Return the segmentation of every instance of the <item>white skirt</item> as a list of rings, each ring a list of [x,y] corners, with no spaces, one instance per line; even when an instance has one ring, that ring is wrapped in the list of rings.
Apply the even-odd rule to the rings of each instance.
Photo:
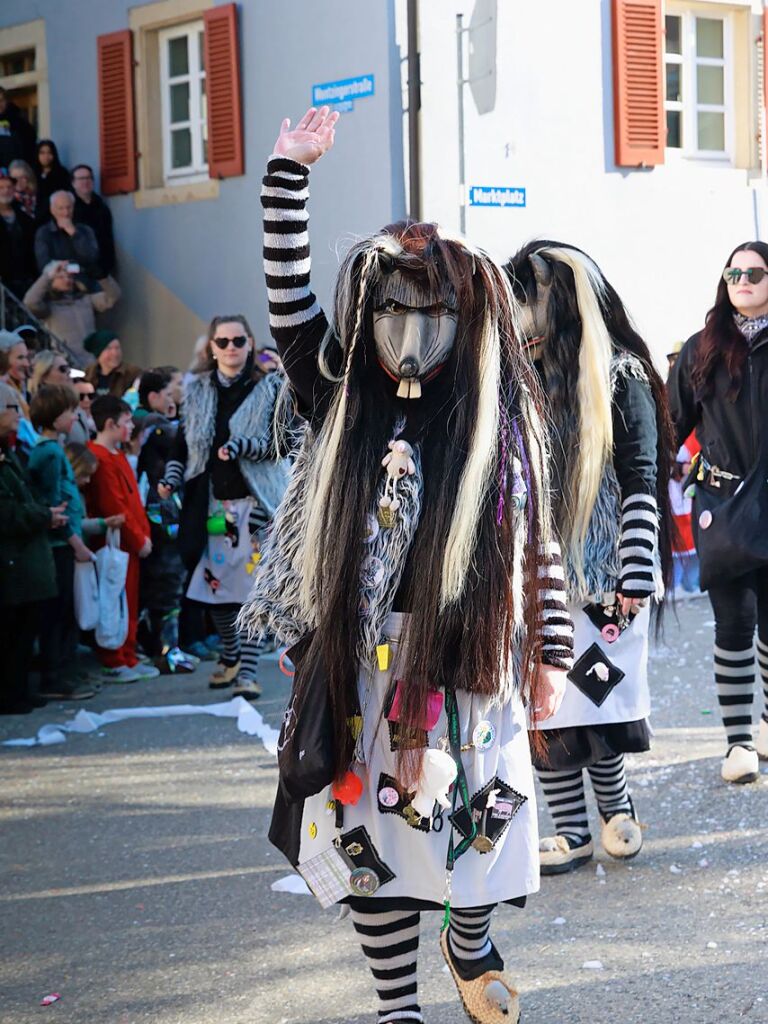
[[[209,516],[223,513],[226,521],[226,532],[220,535],[207,534],[206,547],[192,575],[187,590],[187,597],[195,601],[211,605],[244,604],[249,596],[258,559],[253,546],[249,524],[249,518],[253,503],[252,496],[242,499],[219,501],[212,498],[209,503]]]
[[[537,816],[525,711],[517,694],[501,707],[493,706],[489,697],[458,691],[457,700],[462,746],[483,735],[485,750],[475,746],[461,754],[472,806],[481,812],[490,791],[497,790],[496,805],[482,820],[487,832],[494,835],[492,848],[484,853],[471,846],[456,862],[451,882],[451,904],[460,909],[520,898],[539,890],[539,865]],[[397,726],[384,717],[384,708],[397,676],[397,655],[388,671],[362,675],[358,684],[360,707],[363,711],[363,748],[366,764],[355,769],[363,782],[363,793],[357,804],[344,807],[343,835],[361,827],[366,831],[355,835],[369,840],[383,868],[377,874],[387,879],[369,898],[417,899],[441,905],[446,895],[446,868],[452,809],[444,810],[441,831],[428,830],[423,818],[421,829],[409,824],[391,781],[396,775],[396,752],[391,749]],[[302,817],[299,867],[331,848],[336,835],[335,818],[329,789],[306,800]],[[434,728],[424,735],[430,749],[438,746],[438,739],[447,735],[447,720],[444,705]],[[388,638],[398,638],[406,616],[393,612],[384,628]],[[455,845],[463,838],[460,828],[453,828]],[[488,827],[489,813],[496,815],[495,825]],[[461,799],[456,800],[457,811],[462,807]]]
[[[616,631],[608,627],[603,633],[589,617],[581,604],[569,604],[569,610],[574,622],[574,668],[569,672],[565,697],[556,715],[538,727],[545,730],[635,721],[649,717],[651,709],[647,667],[650,608],[644,607],[617,639],[612,639]]]

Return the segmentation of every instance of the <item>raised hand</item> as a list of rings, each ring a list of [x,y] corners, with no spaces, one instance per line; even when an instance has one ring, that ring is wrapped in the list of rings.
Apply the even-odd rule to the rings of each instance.
[[[336,123],[340,115],[336,112],[331,112],[330,107],[324,106],[318,109],[311,106],[293,130],[289,118],[284,119],[274,147],[274,154],[308,165],[315,163],[333,146]]]

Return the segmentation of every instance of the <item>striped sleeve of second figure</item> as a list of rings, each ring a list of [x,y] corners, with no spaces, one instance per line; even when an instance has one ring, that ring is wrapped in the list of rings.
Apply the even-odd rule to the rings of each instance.
[[[538,563],[538,583],[542,609],[539,624],[540,647],[542,663],[567,670],[572,667],[574,648],[574,625],[567,606],[567,595],[563,564],[559,545],[554,541],[540,548]]]
[[[654,495],[642,493],[635,493],[625,498],[622,504],[622,517],[620,547],[621,571],[621,591],[624,596],[641,597],[654,594],[656,588],[654,568],[656,559],[658,524],[657,504]]]
[[[310,259],[307,203],[309,195],[309,167],[283,157],[272,157],[262,184],[261,201],[264,211],[264,245],[263,254],[268,296],[270,327],[273,335],[278,341],[283,333],[290,340],[295,334],[296,328],[320,315],[321,310],[310,287]]]

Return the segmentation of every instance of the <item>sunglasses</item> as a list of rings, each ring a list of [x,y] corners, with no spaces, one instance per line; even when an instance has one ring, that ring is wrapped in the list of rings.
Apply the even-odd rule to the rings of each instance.
[[[5,407],[6,411],[20,412],[20,408],[18,404],[7,404]]]
[[[58,372],[60,372],[69,375],[71,367],[67,364],[62,364],[53,368]]]
[[[751,284],[759,284],[768,273],[767,269],[755,267],[744,270],[730,267],[724,270],[722,275],[725,282],[730,285],[734,285],[738,284],[744,275]]]
[[[247,343],[248,339],[246,335],[242,335],[231,338],[223,338],[215,337],[211,340],[221,351],[225,350],[230,343],[238,349],[242,349]]]
[[[81,394],[80,393],[79,400],[82,403],[87,401],[91,401],[94,397],[94,392]]]

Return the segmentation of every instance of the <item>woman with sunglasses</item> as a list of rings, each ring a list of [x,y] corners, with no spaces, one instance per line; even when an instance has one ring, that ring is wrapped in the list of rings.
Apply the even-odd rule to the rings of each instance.
[[[60,353],[49,349],[41,350],[35,357],[29,384],[29,393],[33,397],[42,386],[54,384],[58,385],[71,383],[70,376],[70,367],[66,357]]]
[[[759,759],[768,760],[768,568],[756,563],[749,567],[749,536],[740,537],[746,556],[736,575],[732,555],[718,560],[718,543],[705,540],[713,581],[707,586],[707,566],[701,539],[727,501],[737,495],[766,451],[768,428],[768,244],[756,240],[739,245],[728,258],[718,284],[714,305],[707,315],[704,328],[686,342],[668,380],[670,403],[680,445],[694,428],[702,450],[692,473],[696,494],[693,513],[694,539],[701,558],[702,587],[708,590],[715,617],[714,674],[728,748],[720,770],[724,782],[751,783],[759,777]],[[763,686],[763,706],[756,745],[752,733],[752,709],[756,670],[753,642],[756,626],[758,631],[758,663]],[[755,530],[766,530],[766,523],[756,523]]]
[[[158,493],[163,500],[184,483],[179,539],[180,552],[191,575],[186,597],[209,607],[222,643],[220,662],[209,683],[213,689],[235,685],[234,693],[252,701],[261,694],[256,677],[259,645],[240,636],[236,626],[237,616],[250,591],[253,571],[258,561],[258,535],[272,517],[282,497],[288,478],[288,461],[277,457],[274,446],[274,425],[282,382],[273,359],[256,353],[252,332],[244,315],[214,317],[196,367],[185,384],[180,429]]]

